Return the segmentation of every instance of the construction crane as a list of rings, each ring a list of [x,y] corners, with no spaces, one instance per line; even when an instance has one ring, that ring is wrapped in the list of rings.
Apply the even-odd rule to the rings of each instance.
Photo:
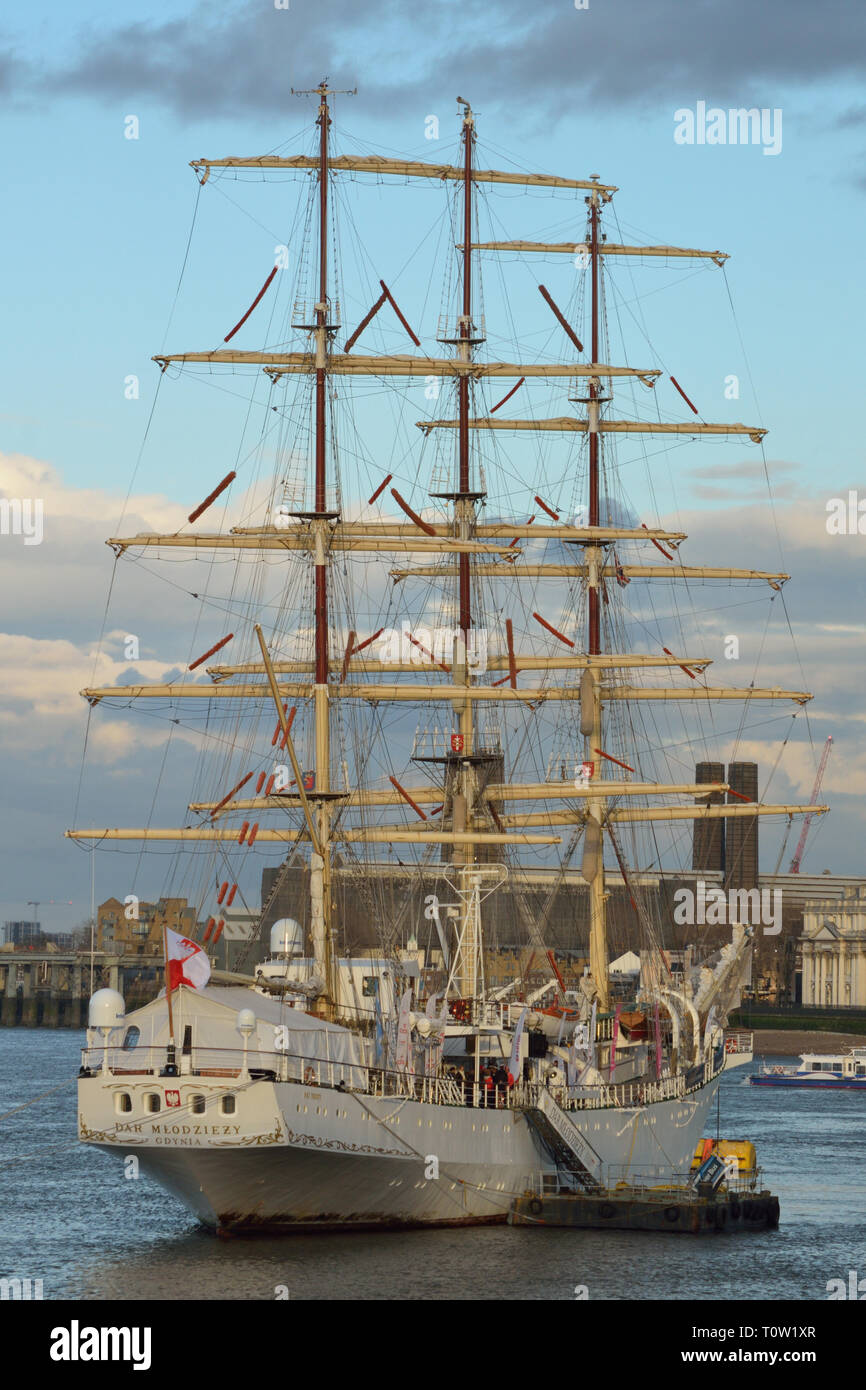
[[[812,818],[814,812],[809,812],[805,816],[799,841],[789,867],[789,873],[794,874],[799,873],[807,837]],[[832,737],[828,735],[822,754],[809,804],[813,807],[816,803],[832,746]]]

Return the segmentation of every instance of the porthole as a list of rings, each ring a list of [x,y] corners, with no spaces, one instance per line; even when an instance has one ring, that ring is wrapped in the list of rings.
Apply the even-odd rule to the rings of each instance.
[[[223,1115],[232,1115],[236,1113],[236,1098],[234,1094],[225,1095],[220,1098],[220,1110]]]
[[[204,1114],[206,1110],[206,1101],[204,1095],[197,1094],[192,1097],[191,1108],[193,1114]]]
[[[152,1114],[160,1113],[161,1105],[161,1096],[157,1093],[147,1093],[145,1096],[145,1112]]]
[[[118,1114],[125,1114],[130,1113],[132,1109],[132,1102],[130,1093],[126,1092],[120,1092],[115,1094],[115,1109]]]

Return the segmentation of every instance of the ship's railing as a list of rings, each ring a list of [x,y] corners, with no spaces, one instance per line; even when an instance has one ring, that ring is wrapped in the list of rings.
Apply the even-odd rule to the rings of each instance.
[[[268,1051],[258,1048],[188,1047],[175,1047],[173,1076],[232,1080],[249,1077],[351,1090],[382,1097],[405,1097],[436,1104],[488,1109],[522,1108],[536,1104],[540,1082],[487,1086],[456,1075],[429,1076],[421,1073],[287,1051]],[[672,1077],[587,1088],[548,1087],[552,1097],[563,1110],[635,1108],[682,1097],[706,1084],[724,1067],[724,1053],[720,1048],[707,1062]],[[112,1077],[166,1077],[167,1047],[138,1045],[130,1049],[92,1046],[82,1049],[82,1066],[92,1072],[100,1072],[107,1055],[107,1068]]]
[[[207,1078],[235,1080],[246,1076],[306,1084],[318,1088],[339,1088],[382,1097],[403,1097],[443,1105],[472,1105],[481,1107],[505,1104],[505,1088],[498,1087],[494,1096],[482,1085],[462,1084],[449,1075],[432,1076],[403,1069],[386,1068],[294,1052],[235,1048],[193,1047],[186,1051],[175,1046],[172,1078]],[[87,1047],[81,1051],[82,1067],[93,1073],[102,1071],[105,1057],[111,1077],[160,1077],[166,1081],[167,1047],[137,1045],[134,1049]]]
[[[175,1045],[171,1064],[176,1070],[167,1074],[181,1078],[197,1077],[232,1080],[248,1074],[255,1078],[301,1082],[311,1085],[350,1088],[363,1090],[367,1089],[369,1069],[365,1063],[288,1051],[269,1051],[258,1047],[250,1048],[245,1052],[243,1048],[192,1047],[186,1050]],[[92,1072],[102,1072],[104,1058],[109,1072],[113,1077],[166,1077],[169,1054],[166,1046],[136,1046],[132,1049],[88,1047],[82,1049],[82,1067]]]
[[[693,1171],[675,1170],[663,1165],[646,1167],[636,1170],[628,1165],[605,1165],[601,1171],[600,1187],[605,1191],[625,1197],[634,1196],[668,1205],[674,1197],[677,1201],[697,1201],[700,1195],[693,1181]],[[760,1189],[762,1184],[762,1169],[758,1168],[747,1173],[729,1174],[721,1184],[719,1190],[726,1194],[746,1197]],[[528,1178],[526,1191],[541,1197],[560,1191],[561,1174],[538,1171]]]
[[[660,1101],[679,1098],[686,1094],[686,1077],[681,1074],[674,1077],[653,1081],[638,1082],[590,1088],[546,1088],[557,1103],[564,1111],[607,1108],[637,1108]],[[526,1083],[515,1089],[518,1094],[517,1104],[532,1105],[537,1099],[537,1092],[541,1088],[539,1083]]]
[[[732,1031],[725,1034],[725,1049],[728,1054],[752,1054],[754,1050],[754,1032]]]
[[[672,1170],[664,1165],[646,1166],[636,1169],[627,1165],[606,1165],[605,1170],[605,1186],[612,1191],[623,1190],[633,1191],[651,1199],[662,1201],[669,1200],[671,1188],[674,1188],[686,1195],[695,1197],[699,1196],[695,1182],[695,1170]],[[730,1168],[719,1189],[729,1194],[747,1194],[759,1187],[762,1175],[762,1168],[748,1170]]]
[[[370,1067],[368,1093],[379,1098],[403,1097],[433,1104],[456,1106],[468,1104],[478,1104],[477,1093],[484,1088],[478,1087],[468,1088],[475,1093],[468,1100],[466,1090],[448,1076],[438,1077],[425,1076],[404,1071],[392,1071]]]

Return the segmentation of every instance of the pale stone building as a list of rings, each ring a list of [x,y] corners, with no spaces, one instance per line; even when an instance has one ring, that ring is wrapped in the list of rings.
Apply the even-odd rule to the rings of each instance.
[[[844,1007],[866,1007],[866,886],[847,888],[844,897],[813,901],[804,906],[803,916],[802,955],[802,1001],[804,1005]]]

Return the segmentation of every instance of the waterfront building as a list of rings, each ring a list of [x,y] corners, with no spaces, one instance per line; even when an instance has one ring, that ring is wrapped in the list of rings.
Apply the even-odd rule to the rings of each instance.
[[[803,910],[802,957],[802,1001],[807,1005],[849,1008],[866,1006],[866,885],[860,884],[848,888],[842,898],[834,897],[811,901]]]
[[[37,921],[5,921],[4,926],[4,943],[22,947],[26,947],[41,944],[43,937],[41,923]]]
[[[182,935],[191,935],[196,929],[196,909],[188,905],[187,898],[160,898],[156,903],[122,900],[112,897],[99,906],[97,916],[96,950],[121,955],[163,955],[163,926]]]

